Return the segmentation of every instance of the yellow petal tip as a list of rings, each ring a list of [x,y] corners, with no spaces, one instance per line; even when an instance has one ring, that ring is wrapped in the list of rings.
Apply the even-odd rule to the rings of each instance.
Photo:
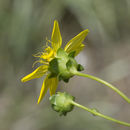
[[[86,31],[90,32],[89,29],[86,29]]]
[[[37,103],[38,105],[41,101],[41,98],[39,96]]]
[[[54,23],[58,23],[58,21],[56,20],[54,20]]]
[[[23,79],[22,77],[21,82],[25,82],[24,77]]]
[[[38,104],[41,102],[37,101],[37,105]]]
[[[90,32],[88,29],[87,29],[82,32],[87,34],[86,35]]]

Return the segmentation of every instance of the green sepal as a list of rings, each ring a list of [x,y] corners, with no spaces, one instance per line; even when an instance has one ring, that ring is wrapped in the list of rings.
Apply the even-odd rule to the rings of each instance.
[[[72,62],[73,61],[69,60],[68,61],[66,64],[67,69],[68,69],[69,71],[72,66]]]
[[[83,71],[84,69],[84,67],[80,64],[78,64],[77,69],[79,71]]]
[[[67,78],[65,76],[59,75],[58,77],[60,82],[62,80],[67,83],[68,83],[70,78],[71,77]]]
[[[66,78],[66,80],[64,77],[63,81],[67,83],[68,83],[70,78]]]
[[[73,51],[69,53],[68,56],[72,58],[74,58],[76,53],[76,51]]]
[[[72,73],[75,71],[77,71],[77,66],[78,68],[77,63],[75,60],[76,59],[70,58],[66,64],[67,69]]]
[[[56,57],[61,58],[67,58],[68,56],[66,52],[61,48],[60,48],[57,50]]]
[[[57,76],[58,75],[54,73],[50,73],[48,77],[48,78],[52,78]]]
[[[55,75],[55,76],[59,74],[58,60],[58,58],[55,58],[49,62],[49,66],[48,70],[51,72],[51,76]]]

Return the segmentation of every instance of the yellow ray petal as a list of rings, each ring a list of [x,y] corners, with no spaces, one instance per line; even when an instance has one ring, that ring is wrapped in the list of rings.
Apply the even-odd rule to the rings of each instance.
[[[75,56],[77,56],[80,52],[81,51],[82,51],[85,46],[85,45],[81,43],[79,47],[74,51],[76,51]]]
[[[85,30],[81,32],[67,43],[64,49],[67,53],[71,53],[70,52],[78,50],[80,46],[82,48],[81,46],[83,46],[82,43],[85,38],[87,35],[89,31],[87,28],[86,30]]]
[[[31,73],[21,79],[21,82],[25,82],[33,79],[42,77],[48,70],[48,66],[47,65],[43,65],[39,67]]]
[[[58,81],[57,77],[52,78],[48,78],[49,76],[48,74],[44,81],[41,89],[39,98],[37,103],[39,104],[45,95],[48,89],[49,87],[50,89],[50,95],[53,95],[55,92],[57,87]]]
[[[54,93],[55,94],[57,88],[58,82],[58,81],[57,77],[53,77],[55,78],[50,78],[50,86],[49,84],[50,93],[51,97]]]
[[[59,27],[58,23],[59,22],[55,20],[54,23],[52,34],[51,39],[52,43],[52,47],[53,47],[55,52],[60,48],[62,43],[62,39]]]
[[[48,74],[43,82],[42,87],[40,92],[40,96],[39,96],[37,104],[39,104],[45,95],[49,87],[49,83],[50,85],[48,77],[49,76]]]

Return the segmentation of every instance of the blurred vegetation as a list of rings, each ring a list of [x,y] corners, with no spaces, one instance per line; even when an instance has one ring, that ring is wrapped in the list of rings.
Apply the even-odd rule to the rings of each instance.
[[[54,19],[58,20],[60,25],[61,33],[63,37],[64,44],[82,30],[88,28],[90,32],[85,42],[86,47],[82,53],[77,58],[78,62],[85,66],[85,73],[89,73],[100,77],[112,83],[129,96],[130,92],[130,41],[130,0],[53,0],[0,0],[0,73],[1,71],[0,80],[0,130],[50,130],[54,129],[59,130],[69,130],[73,129],[78,130],[128,130],[129,128],[115,124],[100,118],[92,116],[83,110],[75,109],[65,117],[60,117],[51,109],[48,98],[50,94],[48,94],[40,105],[36,104],[39,94],[42,82],[43,79],[30,81],[24,84],[20,82],[21,77],[22,77],[34,70],[30,67],[36,59],[31,55],[41,51],[46,42],[46,37],[50,38]],[[130,122],[130,106],[116,94],[107,88],[102,87],[102,85],[88,79],[79,77],[75,77],[67,84],[61,82],[58,87],[58,90],[63,91],[67,91],[76,97],[77,101],[87,106],[95,107],[105,114],[109,115],[124,121]]]

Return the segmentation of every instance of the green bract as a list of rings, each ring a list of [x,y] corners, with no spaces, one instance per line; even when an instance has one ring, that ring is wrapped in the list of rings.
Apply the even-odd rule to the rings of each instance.
[[[74,58],[75,54],[75,51],[74,51],[70,53],[69,54],[65,52],[62,48],[59,48],[56,55],[56,59],[55,57],[50,63],[49,66],[49,70],[51,73],[50,77],[58,76],[59,80],[64,80],[62,81],[68,82],[71,77],[75,75],[73,74],[78,71],[82,71],[83,69],[82,65],[78,64]]]
[[[64,92],[65,93],[58,92],[58,93],[50,97],[49,99],[52,105],[52,107],[57,113],[58,111],[60,115],[66,115],[68,111],[69,112],[72,111],[74,106],[70,103],[73,101],[74,101],[74,97]]]

